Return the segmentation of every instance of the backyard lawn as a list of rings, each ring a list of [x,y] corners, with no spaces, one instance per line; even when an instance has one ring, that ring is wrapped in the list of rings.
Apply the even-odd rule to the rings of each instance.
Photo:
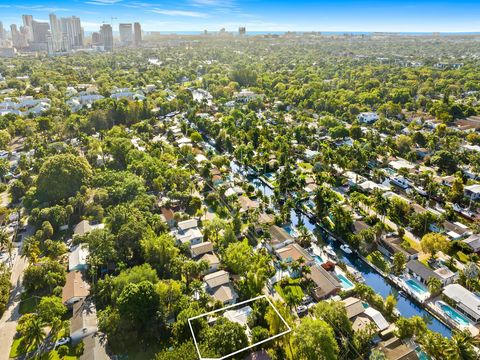
[[[282,287],[278,282],[275,286],[275,290],[279,293],[281,297],[285,300],[286,293],[287,294],[291,294],[297,298],[301,298],[300,299],[304,297],[304,293],[302,289],[299,285],[300,281],[297,279],[290,279],[288,283]]]

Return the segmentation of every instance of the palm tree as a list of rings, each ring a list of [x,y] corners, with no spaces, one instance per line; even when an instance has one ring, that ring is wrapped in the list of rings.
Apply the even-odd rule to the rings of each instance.
[[[29,320],[24,329],[23,334],[23,340],[25,345],[27,349],[29,348],[36,349],[42,342],[45,338],[45,332],[43,328],[43,324],[38,316],[34,316]]]
[[[429,290],[432,295],[436,295],[437,294],[441,291],[442,287],[442,285],[441,281],[437,278],[432,276],[427,281],[427,285]]]
[[[452,353],[458,354],[458,358],[464,360],[473,360],[478,359],[478,355],[474,347],[479,345],[479,341],[475,339],[471,336],[470,332],[464,331],[459,332],[454,332],[454,333],[450,341],[450,346]]]

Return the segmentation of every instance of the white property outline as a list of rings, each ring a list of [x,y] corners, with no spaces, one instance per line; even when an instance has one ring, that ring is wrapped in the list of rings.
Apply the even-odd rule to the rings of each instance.
[[[188,321],[189,325],[193,338],[196,349],[198,355],[200,360],[223,360],[242,352],[264,343],[266,342],[287,334],[292,331],[288,324],[270,300],[267,295],[260,295],[260,296],[235,304],[219,309],[189,318]],[[288,329],[283,332],[258,342],[249,346],[226,355],[220,358],[202,358],[195,335],[190,321],[200,318],[235,307],[248,303],[252,302],[264,298],[265,298],[271,306],[287,328]]]

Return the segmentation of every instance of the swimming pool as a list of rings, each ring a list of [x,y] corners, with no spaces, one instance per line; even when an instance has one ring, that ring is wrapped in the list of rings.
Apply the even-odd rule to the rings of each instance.
[[[318,255],[314,255],[314,259],[316,263],[320,265],[326,262],[325,261],[325,260],[319,256]]]
[[[271,181],[275,180],[276,176],[275,173],[265,173],[264,176],[267,180]]]
[[[293,237],[297,237],[297,235],[298,235],[296,231],[292,226],[287,225],[282,228],[289,234],[289,235]]]
[[[337,276],[339,279],[341,283],[343,289],[346,290],[350,290],[354,288],[355,286],[353,283],[342,274],[337,274]]]
[[[405,281],[405,283],[407,286],[409,288],[414,292],[422,296],[428,294],[428,290],[422,285],[417,281],[413,279],[409,279]]]
[[[463,316],[454,309],[447,304],[442,301],[437,301],[437,305],[442,311],[445,315],[461,326],[465,326],[466,327],[470,325],[469,321]]]

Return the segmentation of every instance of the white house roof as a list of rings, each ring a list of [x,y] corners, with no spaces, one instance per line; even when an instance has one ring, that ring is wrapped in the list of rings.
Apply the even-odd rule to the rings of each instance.
[[[87,258],[89,254],[89,250],[87,245],[85,244],[81,244],[77,246],[76,246],[74,250],[69,254],[69,271],[73,270],[74,269],[79,266],[83,266],[87,264]]]
[[[180,230],[185,231],[189,229],[194,228],[198,226],[198,223],[196,219],[188,219],[190,220],[179,221],[177,225]]]
[[[229,275],[229,273],[223,270],[221,270],[204,276],[204,281],[210,288],[214,288],[228,283],[230,282]]]
[[[365,309],[364,314],[366,315],[373,320],[381,332],[389,327],[389,324],[380,312],[375,309],[371,307],[369,307]]]
[[[480,298],[475,295],[471,292],[462,286],[458,284],[451,284],[444,287],[443,294],[449,298],[455,301],[459,307],[475,316],[476,318],[480,318]]]
[[[225,311],[224,316],[225,317],[229,320],[233,322],[235,322],[243,326],[246,326],[248,321],[248,317],[252,311],[252,308],[249,306],[245,306],[241,308],[236,310],[229,310]]]
[[[465,188],[464,189],[472,193],[480,194],[480,184],[472,184],[474,185],[465,186]]]

